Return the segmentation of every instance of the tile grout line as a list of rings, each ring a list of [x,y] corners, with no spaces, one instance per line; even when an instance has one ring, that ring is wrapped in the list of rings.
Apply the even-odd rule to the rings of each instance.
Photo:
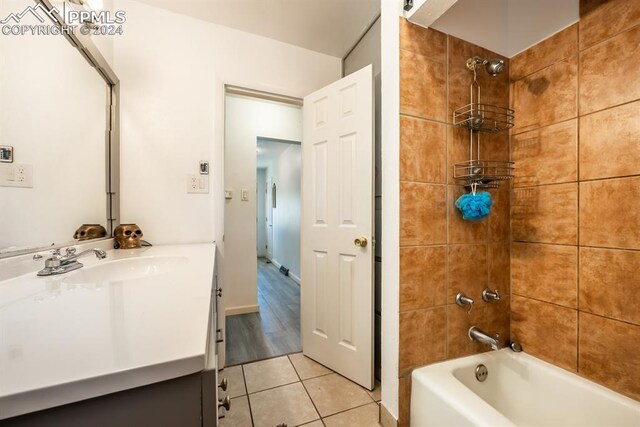
[[[259,390],[249,393],[247,393],[247,396],[255,395],[264,392],[273,390],[279,388],[295,384],[301,381],[296,380],[296,381],[284,383],[279,385]]]
[[[356,406],[352,408],[343,410],[335,413],[333,413],[322,418],[322,420],[338,415],[354,410],[359,409],[372,404],[372,403],[377,405],[378,407],[379,403],[374,401],[375,402],[370,402],[360,405]]]
[[[244,365],[239,365],[241,366],[241,368],[246,395],[249,411],[249,413],[251,421],[252,426],[255,427],[255,424],[252,410],[250,396],[248,390],[245,372],[244,371]]]
[[[311,402],[319,418],[320,422],[324,425],[324,423],[322,420],[322,416],[319,411],[316,405],[308,391],[305,384],[297,370],[289,355],[287,355],[289,362],[293,367],[296,374],[307,396]]]
[[[513,332],[512,327],[513,311],[512,307],[513,295],[513,270],[512,266],[513,254],[513,245],[514,241],[513,236],[512,217],[514,193],[514,187],[513,183],[514,177],[509,182],[509,188],[508,201],[509,205],[508,214],[508,220],[507,224],[509,233],[508,243],[509,251],[509,260],[508,264],[509,272],[509,305],[508,330],[509,340],[513,342]],[[509,96],[509,108],[513,109],[513,90],[514,84],[511,78],[512,66],[512,59],[509,59],[509,82],[508,86]],[[509,129],[508,143],[509,157],[509,161],[514,161],[513,156],[513,145],[514,133],[512,129]]]
[[[580,49],[579,43],[578,46],[578,54],[595,47],[600,44],[605,43],[618,36],[625,33],[633,30],[640,26],[640,24],[636,24],[625,28],[616,32],[597,41],[593,42],[589,45],[587,45],[584,49]],[[579,27],[578,30],[579,32]]]
[[[334,371],[326,374],[313,377],[302,380],[293,363],[289,357],[289,359],[295,370],[304,388],[319,416],[321,421],[324,426],[324,419],[346,412],[366,406],[372,403],[377,405],[380,403],[374,399],[364,387],[362,387],[347,378],[344,377]],[[357,386],[362,388],[371,400],[370,402],[337,412],[323,417],[320,413],[308,391],[305,381],[311,380],[328,376],[333,374],[337,375],[349,381]]]
[[[577,260],[576,265],[576,363],[575,370],[579,373],[580,343],[580,252],[580,226],[581,184],[580,162],[581,142],[581,110],[580,91],[581,71],[580,30],[579,20],[576,33],[577,41],[576,40],[577,52],[576,59],[577,63],[576,67],[577,73],[576,80],[576,109],[578,117],[577,122],[576,136],[577,140],[576,166],[577,190],[576,223],[576,256]]]
[[[556,246],[569,248],[574,247],[581,249],[594,249],[614,251],[640,252],[640,249],[618,247],[606,246],[582,245],[575,244],[557,243],[553,243],[541,241],[514,240],[513,243],[523,244],[528,245],[537,245]]]
[[[581,179],[577,178],[576,180],[553,182],[547,182],[534,184],[520,185],[513,187],[515,191],[523,189],[534,189],[544,187],[558,186],[562,185],[573,184],[590,183],[608,181],[614,180],[631,179],[636,179],[640,177],[640,174],[636,174],[612,176],[591,178],[585,179]],[[439,184],[434,184],[428,183],[435,186]]]
[[[449,295],[449,253],[451,234],[450,228],[449,209],[451,209],[448,196],[450,189],[448,185],[445,189],[445,201],[447,205],[445,222],[446,227],[445,269],[445,303],[446,301],[446,295]],[[450,69],[449,65],[451,44],[450,35],[447,35],[446,40],[446,95],[445,93],[447,114],[449,113],[450,107],[450,81],[449,77]],[[450,138],[450,132],[447,130],[445,142],[445,171],[449,170],[449,172],[445,172],[446,181],[448,184],[450,171],[449,164],[450,160],[449,155],[449,146],[452,142],[454,138]],[[444,341],[445,358],[448,358],[449,352],[449,341],[448,337],[449,323],[449,310],[445,307],[445,320]],[[447,120],[446,115],[444,120]]]

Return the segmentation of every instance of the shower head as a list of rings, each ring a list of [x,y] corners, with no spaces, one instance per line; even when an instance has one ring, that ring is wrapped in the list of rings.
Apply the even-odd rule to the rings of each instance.
[[[474,57],[467,60],[467,67],[471,70],[475,71],[479,66],[484,65],[486,70],[490,75],[495,76],[503,71],[505,67],[504,61],[500,59],[493,59],[489,60],[478,57]]]
[[[494,59],[490,60],[485,60],[484,63],[487,72],[493,76],[495,76],[503,71],[505,67],[504,61],[499,59]]]

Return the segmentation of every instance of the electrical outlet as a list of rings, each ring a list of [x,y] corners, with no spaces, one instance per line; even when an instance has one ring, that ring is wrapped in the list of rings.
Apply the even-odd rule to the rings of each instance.
[[[192,174],[187,174],[187,193],[192,194],[209,194],[209,175]]]
[[[28,164],[0,164],[0,186],[10,187],[33,188],[34,184],[33,170],[33,166]]]

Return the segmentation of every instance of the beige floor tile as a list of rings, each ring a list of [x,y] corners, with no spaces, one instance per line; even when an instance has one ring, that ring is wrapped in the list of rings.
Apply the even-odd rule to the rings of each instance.
[[[243,365],[247,389],[248,393],[252,393],[288,384],[299,381],[298,377],[293,367],[288,358],[286,356]]]
[[[297,383],[271,389],[249,395],[253,417],[255,427],[273,427],[281,424],[285,424],[290,427],[297,426],[319,419],[319,416],[301,383]]]
[[[337,374],[332,374],[307,380],[303,382],[317,409],[323,417],[347,410],[373,402],[373,400],[364,389],[341,376]]]
[[[249,408],[249,404],[246,396],[242,396],[237,398],[233,398],[231,401],[231,408],[219,422],[219,427],[252,427],[251,413]]]
[[[299,427],[323,427],[325,426],[321,420],[317,420],[307,424],[305,424],[302,426]]]
[[[220,395],[222,398],[228,395],[232,398],[245,395],[247,394],[245,386],[244,377],[241,366],[235,366],[231,367],[227,367],[219,373],[219,379],[226,378],[228,383],[227,391],[220,390]]]
[[[290,354],[289,357],[295,369],[302,380],[304,380],[328,374],[333,373],[333,371],[320,364],[305,356],[301,353],[294,354]]]
[[[330,427],[377,427],[381,425],[378,421],[379,415],[379,409],[378,404],[374,403],[373,403],[347,411],[323,419],[325,426]]]
[[[365,390],[370,395],[373,400],[377,402],[381,401],[381,385],[380,383],[377,379],[375,382],[375,386],[373,391]]]

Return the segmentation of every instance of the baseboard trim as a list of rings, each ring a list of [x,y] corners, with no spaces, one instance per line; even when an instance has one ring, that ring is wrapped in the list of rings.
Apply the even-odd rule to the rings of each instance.
[[[290,272],[289,273],[289,277],[299,285],[300,285],[301,281],[299,277],[294,274]]]
[[[379,406],[380,410],[380,415],[379,420],[380,424],[384,427],[396,427],[398,426],[398,422],[393,415],[389,412],[382,402]]]
[[[300,285],[301,281],[299,277],[294,274],[290,271],[288,277],[290,278],[299,285]],[[278,269],[283,265],[274,259],[270,259],[271,263]]]
[[[246,306],[230,307],[225,309],[225,316],[244,314],[259,312],[259,305],[248,305]]]
[[[271,263],[278,269],[283,265],[279,263],[279,262],[274,259],[270,259]]]

